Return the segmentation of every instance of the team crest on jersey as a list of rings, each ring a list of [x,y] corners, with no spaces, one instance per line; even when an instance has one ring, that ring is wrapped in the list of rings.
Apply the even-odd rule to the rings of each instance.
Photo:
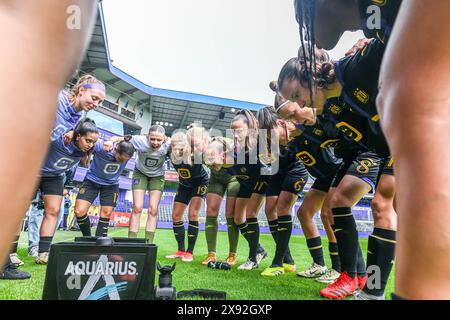
[[[145,159],[145,166],[150,167],[148,168],[154,167],[158,165],[159,159],[151,158],[149,157]]]
[[[357,129],[345,122],[339,122],[336,126],[340,131],[344,133],[347,137],[356,142],[360,141],[362,139],[363,135]]]
[[[188,179],[191,178],[191,173],[189,169],[188,169],[181,168],[177,170],[178,173],[180,177],[184,179]]]
[[[81,195],[85,193],[86,191],[86,189],[84,188],[80,188],[79,190],[79,194],[81,194]]]
[[[313,131],[314,134],[318,136],[322,136],[323,134],[323,130],[317,128],[316,127]]]
[[[246,173],[247,171],[248,170],[244,167],[243,167],[240,169],[241,173]]]
[[[342,112],[342,108],[334,104],[331,104],[329,108],[330,112],[332,112],[333,114],[337,114],[336,115],[341,113]]]
[[[361,89],[357,88],[356,87],[354,94],[357,100],[365,104],[369,101],[369,97],[368,93]]]
[[[309,166],[313,166],[317,162],[316,160],[309,152],[305,151],[302,151],[296,154],[297,158],[299,158],[305,165]]]
[[[66,170],[72,166],[75,162],[75,160],[65,157],[61,157],[54,165],[54,167],[57,169],[62,169]]]

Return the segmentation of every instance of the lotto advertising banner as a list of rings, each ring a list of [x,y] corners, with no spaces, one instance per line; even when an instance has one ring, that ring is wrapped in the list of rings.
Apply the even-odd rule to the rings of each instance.
[[[179,179],[177,172],[173,171],[166,171],[164,176],[165,180],[170,181],[174,181],[174,182],[178,181],[178,177]]]
[[[131,216],[131,212],[113,212],[111,215],[110,220],[110,224],[108,224],[112,227],[128,227],[130,223]],[[89,218],[90,220],[91,226],[98,226],[99,216],[94,214],[89,214]]]
[[[130,212],[113,212],[111,215],[110,220],[110,224],[111,224],[116,227],[128,227],[130,222],[131,214]]]
[[[149,300],[154,298],[154,290],[157,246],[126,239],[123,239],[110,245],[103,246],[96,244],[94,236],[89,242],[59,243],[52,245],[46,275],[43,296],[43,300]]]

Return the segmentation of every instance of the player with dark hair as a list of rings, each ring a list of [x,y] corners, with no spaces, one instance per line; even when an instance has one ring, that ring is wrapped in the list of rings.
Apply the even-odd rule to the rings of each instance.
[[[323,52],[316,50],[313,59],[303,56],[289,60],[281,70],[279,79],[280,91],[284,97],[294,100],[303,105],[312,106],[314,101],[314,109],[307,108],[303,110],[282,108],[278,111],[285,117],[292,117],[300,123],[313,118],[316,112],[322,114],[342,132],[349,145],[357,146],[346,158],[337,177],[338,188],[331,201],[333,216],[337,228],[344,231],[337,234],[340,255],[343,272],[339,281],[320,291],[324,296],[339,299],[354,292],[358,287],[356,272],[358,249],[356,225],[350,208],[368,192],[375,189],[382,161],[389,156],[389,150],[379,124],[379,117],[375,106],[378,72],[384,44],[374,39],[366,48],[354,55],[333,63],[323,59]],[[390,274],[391,262],[394,257],[396,217],[393,207],[394,195],[394,180],[391,173],[391,178],[380,178],[385,183],[378,184],[378,191],[386,197],[377,197],[377,203],[383,205],[374,210],[375,229],[369,242],[369,266],[373,263],[381,268],[383,288],[367,292],[366,298],[383,298],[384,287]],[[312,83],[315,94],[312,101],[308,92],[308,85]],[[304,117],[300,114],[310,112],[309,117]],[[310,64],[316,65],[311,69]]]
[[[113,144],[112,149],[104,146],[103,140],[98,140],[94,147],[94,156],[82,186],[79,190],[75,205],[75,215],[79,226],[83,236],[91,236],[90,221],[87,213],[90,207],[99,194],[100,198],[100,215],[95,236],[99,237],[103,237],[107,236],[110,218],[113,210],[116,205],[119,188],[119,179],[127,164],[135,152],[134,146],[130,142],[132,136],[125,136],[123,141]]]
[[[444,243],[441,235],[449,232],[448,224],[442,222],[442,217],[439,213],[446,210],[450,204],[450,197],[441,189],[450,179],[450,170],[437,164],[436,159],[445,159],[449,157],[449,148],[444,147],[450,138],[442,132],[449,132],[449,114],[443,105],[448,106],[449,60],[447,54],[450,50],[449,44],[450,4],[446,1],[429,2],[413,0],[403,2],[394,0],[378,1],[361,1],[361,20],[366,36],[371,37],[380,33],[382,37],[377,36],[381,41],[391,38],[384,57],[380,75],[380,90],[377,103],[380,119],[396,164],[396,178],[398,198],[396,203],[399,213],[399,242],[397,248],[396,291],[401,297],[413,299],[449,298],[450,281],[446,281],[449,264],[443,264],[441,257],[449,254],[449,240]],[[334,10],[332,15],[318,15],[326,18],[316,20],[316,29],[324,32],[313,32],[318,44],[325,43],[323,35],[332,34],[336,28],[327,23],[335,19],[343,22],[350,20],[344,18],[344,12]],[[369,28],[372,24],[367,24],[371,17],[365,9],[374,4],[378,6],[378,18],[381,18],[381,28]],[[346,13],[351,14],[356,18],[355,10],[346,10]],[[417,29],[417,21],[421,21],[421,27]],[[425,131],[421,128],[434,128]],[[423,63],[424,59],[432,63]]]
[[[331,209],[328,205],[328,200],[334,192],[336,186],[333,182],[342,160],[336,157],[335,152],[342,147],[342,135],[330,125],[324,127],[325,119],[311,126],[314,120],[312,116],[309,120],[305,120],[308,125],[289,133],[290,139],[289,147],[304,164],[309,173],[315,180],[298,210],[297,215],[307,240],[307,245],[313,261],[309,269],[297,273],[299,277],[314,278],[321,283],[331,283],[339,277],[341,269],[337,243],[333,230],[332,222],[329,218]],[[320,210],[320,216],[329,241],[329,252],[332,264],[331,270],[327,268],[324,260],[322,242],[319,232],[312,218]],[[287,100],[277,93],[275,97],[274,105],[277,111],[284,109],[291,110],[297,106],[290,106],[295,103]],[[272,91],[278,92],[277,82],[271,82]],[[298,112],[303,116],[309,115],[306,109],[302,109]]]
[[[53,236],[56,229],[57,218],[60,208],[63,196],[64,188],[64,176],[66,172],[81,162],[84,167],[88,167],[92,152],[99,135],[95,122],[88,118],[86,118],[78,122],[74,130],[72,139],[68,145],[65,144],[63,136],[51,142],[47,157],[41,170],[41,179],[38,187],[42,193],[44,204],[44,217],[40,229],[39,253],[35,263],[42,264],[47,264],[49,251]]]
[[[324,49],[329,50],[335,47],[342,34],[346,31],[355,31],[362,29],[367,38],[375,38],[384,43],[387,43],[393,28],[402,0],[343,0],[339,1],[329,0],[295,0],[294,4],[296,17],[302,36],[310,41],[314,41],[317,46]]]
[[[266,276],[275,276],[283,274],[286,272],[295,272],[296,268],[295,263],[291,255],[289,247],[289,242],[292,231],[292,223],[291,210],[308,179],[308,173],[303,163],[298,159],[293,151],[288,148],[289,136],[289,132],[295,130],[295,126],[290,122],[281,120],[272,106],[260,109],[257,114],[258,121],[260,130],[267,130],[267,145],[280,150],[268,150],[267,158],[270,159],[268,164],[277,171],[272,174],[269,179],[267,188],[264,189],[264,194],[266,198],[265,212],[268,220],[270,230],[276,244],[276,251],[271,265],[260,274]]]

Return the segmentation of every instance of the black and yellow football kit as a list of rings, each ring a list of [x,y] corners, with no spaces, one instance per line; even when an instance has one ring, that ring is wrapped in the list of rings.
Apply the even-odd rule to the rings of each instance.
[[[368,147],[368,123],[367,119],[356,113],[350,108],[344,108],[340,98],[333,98],[326,101],[323,113],[323,117],[335,125],[335,127],[340,130],[345,141],[342,145],[338,152],[342,157],[343,161],[336,173],[331,187],[337,187],[344,176],[349,175],[356,176],[369,184],[374,191],[375,188],[382,158]]]
[[[297,125],[298,129],[303,133],[289,143],[289,147],[298,159],[303,162],[308,172],[316,179],[311,187],[320,191],[327,192],[331,185],[335,175],[342,161],[336,157],[333,150],[341,148],[342,140],[342,136],[338,132],[328,133],[326,126],[326,122],[320,116],[315,126],[309,126]]]
[[[386,157],[390,155],[388,146],[380,125],[380,119],[376,105],[376,100],[378,93],[378,84],[381,61],[386,46],[379,41],[373,40],[362,50],[358,51],[355,55],[346,57],[336,62],[335,67],[337,78],[343,87],[341,95],[338,99],[331,99],[332,106],[328,106],[328,115],[342,107],[362,117],[361,121],[366,123],[364,129],[366,135],[365,139],[362,143],[369,149],[375,152],[382,157]],[[345,118],[345,113],[339,116]],[[346,130],[350,130],[353,128],[348,128]]]
[[[361,21],[361,27],[364,33],[367,38],[375,38],[382,42],[387,43],[393,28],[402,0],[358,0],[358,4]]]
[[[208,173],[203,164],[195,164],[191,165],[182,163],[183,164],[173,164],[179,176],[179,186],[174,201],[183,203],[188,204],[193,197],[200,197],[204,198],[207,192],[207,189],[209,177]]]
[[[266,174],[267,166],[262,163],[259,158],[259,145],[250,151],[235,148],[233,152],[233,164],[225,167],[227,171],[230,175],[235,176],[239,183],[239,191],[237,195],[237,199],[249,199],[255,191],[255,189],[264,188],[270,176]],[[237,226],[249,245],[249,260],[256,264],[256,257],[258,252],[265,252],[263,248],[259,245],[259,236],[260,232],[258,220],[257,218],[247,218],[245,222]]]
[[[304,164],[298,159],[293,151],[286,147],[280,145],[280,151],[278,163],[278,172],[270,177],[267,189],[265,191],[265,196],[278,196],[283,191],[298,195],[303,189],[308,180],[308,172],[306,169]]]
[[[381,174],[394,175],[394,162],[391,156],[386,158],[384,158],[381,165]]]
[[[239,191],[236,198],[250,198],[252,193],[266,188],[269,177],[268,175],[263,175],[262,172],[264,165],[260,161],[257,153],[251,153],[243,151],[239,155],[237,149],[233,153],[233,165],[226,167],[227,172],[238,180],[239,184]]]

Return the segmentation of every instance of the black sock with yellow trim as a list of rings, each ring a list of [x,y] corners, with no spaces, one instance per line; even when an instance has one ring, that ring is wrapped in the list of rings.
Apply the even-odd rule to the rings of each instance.
[[[395,255],[396,235],[396,231],[378,228],[374,228],[372,235],[369,236],[367,258],[367,272],[369,276],[369,280],[363,290],[365,292],[372,295],[379,296],[383,295],[393,266]],[[372,279],[380,279],[380,285],[377,286],[377,283],[373,283]],[[379,269],[379,277],[373,276]]]
[[[251,236],[249,236],[249,230],[248,223],[246,220],[245,222],[237,226],[239,230],[246,240],[248,244],[249,248],[249,252],[250,251],[251,243],[250,245],[251,240]]]
[[[51,245],[53,237],[54,236],[47,236],[49,237],[41,236],[39,242],[38,253],[49,252],[50,250]]]
[[[99,219],[99,220],[96,231],[96,237],[106,237],[108,232],[110,219],[108,218],[103,217]]]
[[[188,232],[188,247],[187,252],[192,253],[193,253],[195,245],[198,235],[199,229],[199,225],[198,221],[189,221]]]
[[[185,230],[183,221],[173,221],[173,229],[174,233],[178,246],[178,250],[184,252],[185,250]]]
[[[90,220],[88,214],[85,214],[85,215],[81,217],[77,217],[77,223],[83,236],[85,237],[87,236],[91,236],[91,231]]]
[[[366,266],[364,258],[361,247],[360,246],[358,241],[357,263],[356,266],[356,271],[358,276],[361,277],[361,278],[366,276],[367,274],[366,270]]]
[[[288,252],[289,244],[290,239],[292,231],[292,218],[289,214],[285,216],[278,216],[278,226],[277,233],[276,250],[275,255],[272,263],[272,267],[278,266],[279,267],[283,267],[283,260]],[[290,250],[289,253],[290,256]]]
[[[334,230],[338,245],[338,249],[342,272],[346,272],[351,278],[355,278],[356,275],[358,252],[359,245],[358,240],[358,236],[355,219],[354,219],[351,208],[347,207],[340,208],[334,208],[332,209],[334,220]]]
[[[323,250],[321,238],[320,236],[310,239],[306,239],[308,249],[314,262],[315,263],[321,266],[325,266],[325,264]]]
[[[329,245],[329,251],[330,257],[332,264],[332,269],[340,273],[341,271],[341,266],[339,256],[338,247],[337,243],[330,242]]]
[[[277,240],[277,235],[278,223],[278,219],[274,219],[276,220],[268,221],[268,223],[270,232],[276,244]]]
[[[259,242],[260,230],[258,220],[257,218],[248,218],[247,221],[248,226],[247,231],[248,238],[249,244],[249,256],[250,260],[256,262],[256,258]]]

